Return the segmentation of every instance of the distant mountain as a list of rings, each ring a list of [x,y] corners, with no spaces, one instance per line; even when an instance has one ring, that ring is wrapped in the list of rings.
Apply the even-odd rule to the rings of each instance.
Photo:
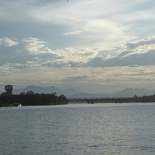
[[[78,93],[80,94],[68,95],[66,96],[69,98],[104,98],[109,97],[109,94],[98,94],[84,93]]]
[[[155,90],[144,89],[134,88],[136,89],[131,88],[127,88],[119,92],[112,94],[113,97],[131,97],[136,96],[134,95],[141,97],[139,96],[151,95],[155,94]]]
[[[151,95],[155,94],[155,90],[144,89],[134,88],[136,89],[131,88],[127,88],[121,91],[115,92],[116,93],[99,94],[94,94],[82,92],[76,90],[72,88],[66,89],[60,89],[56,87],[52,86],[51,87],[47,87],[35,86],[31,85],[27,87],[26,88],[13,90],[13,94],[20,94],[22,92],[33,91],[35,93],[46,93],[44,94],[51,93],[55,93],[55,91],[57,95],[61,95],[62,94],[69,98],[110,98],[115,97],[113,98],[124,97],[132,97],[136,95],[139,96]]]
[[[24,92],[26,93],[28,91],[33,91],[35,93],[46,93],[44,94],[51,93],[55,93],[55,91],[57,95],[62,95],[60,94],[67,95],[72,95],[80,93],[80,92],[73,89],[72,88],[68,89],[63,89],[65,90],[61,89],[57,89],[59,88],[53,86],[49,87],[46,87],[36,86],[31,85],[27,87],[26,88],[13,90],[13,94],[21,94],[19,93]]]
[[[136,89],[131,88],[128,88],[124,89],[124,90],[113,93],[99,94],[82,93],[81,93],[73,95],[70,95],[67,97],[72,98],[111,98],[126,97],[131,97],[135,96],[135,95],[140,97],[141,96],[145,96],[145,95],[147,96],[155,94],[155,90],[144,89],[134,88]]]

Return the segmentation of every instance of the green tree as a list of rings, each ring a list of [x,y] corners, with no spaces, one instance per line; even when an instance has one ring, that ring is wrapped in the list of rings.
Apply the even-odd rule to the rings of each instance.
[[[32,91],[28,91],[27,90],[26,95],[34,95],[34,92]]]

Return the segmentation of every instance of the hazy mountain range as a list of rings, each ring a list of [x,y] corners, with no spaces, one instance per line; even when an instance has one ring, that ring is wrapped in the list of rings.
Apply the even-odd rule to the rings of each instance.
[[[49,87],[33,86],[34,85],[21,89],[17,89],[13,90],[13,94],[20,94],[22,92],[33,91],[35,93],[55,93],[55,91],[57,95],[61,95],[62,94],[69,98],[97,98],[118,97],[132,97],[136,95],[138,96],[151,95],[155,94],[155,90],[144,89],[134,88],[136,89],[131,88],[127,88],[121,91],[119,91],[114,93],[110,93],[104,94],[106,93],[100,94],[92,94],[78,91],[72,88],[68,89],[60,89],[56,87],[53,86]]]

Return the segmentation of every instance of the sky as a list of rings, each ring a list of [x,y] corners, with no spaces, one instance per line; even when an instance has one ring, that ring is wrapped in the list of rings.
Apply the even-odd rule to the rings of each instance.
[[[54,86],[61,89],[72,88],[83,92],[96,93],[100,93],[121,90],[127,88],[140,88],[155,89],[155,4],[155,0],[132,0],[128,1],[124,0],[67,0],[41,0],[0,0],[0,92],[4,92],[4,86],[10,84],[14,86],[14,89],[23,88],[29,85],[42,86]]]

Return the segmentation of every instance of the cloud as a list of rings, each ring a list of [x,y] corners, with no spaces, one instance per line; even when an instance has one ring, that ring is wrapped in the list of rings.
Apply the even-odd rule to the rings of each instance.
[[[146,66],[155,65],[154,56],[155,58],[155,40],[154,36],[146,38],[145,38],[139,41],[128,43],[125,45],[124,46],[124,50],[123,48],[119,55],[112,57],[108,56],[108,58],[104,55],[93,58],[83,65],[85,67],[104,67],[121,66]]]
[[[14,46],[18,44],[19,43],[14,40],[9,38],[3,38],[1,39],[0,40],[0,45],[10,46]]]
[[[98,87],[101,91],[109,86],[125,87],[127,83],[137,85],[148,83],[150,87],[153,87],[155,64],[154,60],[155,54],[155,38],[153,33],[155,28],[154,24],[155,20],[154,14],[155,12],[155,1],[151,0],[131,0],[128,4],[123,0],[77,0],[72,0],[68,3],[64,0],[21,0],[17,2],[16,0],[0,0],[0,39],[0,84],[7,83],[34,84],[59,84],[67,87],[75,85],[80,89],[87,89],[92,88],[97,91]],[[10,75],[12,76],[10,80]]]
[[[128,33],[128,28],[121,25],[124,20],[120,20],[119,24],[117,20],[115,21],[114,19],[123,18],[119,16],[123,10],[124,12],[124,7],[127,8],[126,4],[125,4],[120,0],[116,3],[114,0],[106,1],[94,0],[88,1],[76,1],[68,3],[61,1],[36,1],[29,2],[31,1],[26,2],[22,1],[20,3],[16,3],[13,1],[9,1],[9,3],[3,1],[3,6],[0,13],[6,15],[2,15],[3,21],[3,27],[7,27],[5,25],[13,24],[12,31],[16,31],[18,25],[21,25],[19,30],[22,29],[20,33],[24,38],[28,33],[30,37],[33,33],[33,36],[38,36],[39,34],[43,37],[48,38],[48,40],[52,42],[56,42],[54,45],[60,46],[60,40],[62,44],[67,43],[71,46],[86,47],[108,47],[115,46],[129,40],[135,36]],[[78,37],[72,38],[63,38],[64,35],[76,35],[79,34]],[[134,5],[129,4],[130,7]],[[60,35],[65,32],[63,36]],[[72,31],[76,29],[78,31]]]
[[[15,41],[9,38],[4,38],[0,39],[0,50],[1,55],[0,60],[0,65],[4,65],[9,63],[17,69],[26,68],[32,69],[35,68],[39,69],[39,67],[44,67],[42,68],[51,67],[96,67],[103,67],[126,66],[146,66],[155,65],[154,56],[155,58],[155,37],[151,36],[134,42],[128,42],[122,46],[108,50],[103,50],[99,48],[98,49],[90,48],[81,48],[83,49],[77,48],[55,49],[49,48],[48,43],[37,38],[27,38],[20,41]]]
[[[81,33],[83,31],[75,31],[71,32],[65,33],[62,35],[76,35]]]
[[[35,64],[38,63],[38,64],[43,61],[48,59],[53,60],[54,58],[59,56],[47,46],[46,43],[36,38],[30,38],[24,39],[21,41],[15,42],[9,38],[5,38],[0,40],[1,45],[0,46],[0,53],[1,55],[0,60],[0,64],[2,65],[10,63],[11,64],[19,64],[15,66],[17,67],[26,66],[32,67],[32,63],[33,64],[36,66],[39,66]],[[20,64],[22,65],[19,65]]]
[[[155,36],[150,36],[148,37],[147,37],[143,39],[131,42],[130,42],[126,44],[126,49],[127,47],[130,51],[131,48],[131,50],[136,48],[140,46],[149,45],[154,45],[155,43]]]
[[[72,80],[82,80],[90,77],[88,76],[84,75],[86,76],[75,76],[67,77],[67,79]]]
[[[104,67],[121,66],[146,66],[155,65],[155,63],[153,59],[155,57],[155,53],[154,53],[155,51],[148,51],[150,52],[139,54],[135,54],[137,53],[124,57],[116,57],[108,60],[96,59],[92,60],[87,64],[88,66],[97,67]]]

